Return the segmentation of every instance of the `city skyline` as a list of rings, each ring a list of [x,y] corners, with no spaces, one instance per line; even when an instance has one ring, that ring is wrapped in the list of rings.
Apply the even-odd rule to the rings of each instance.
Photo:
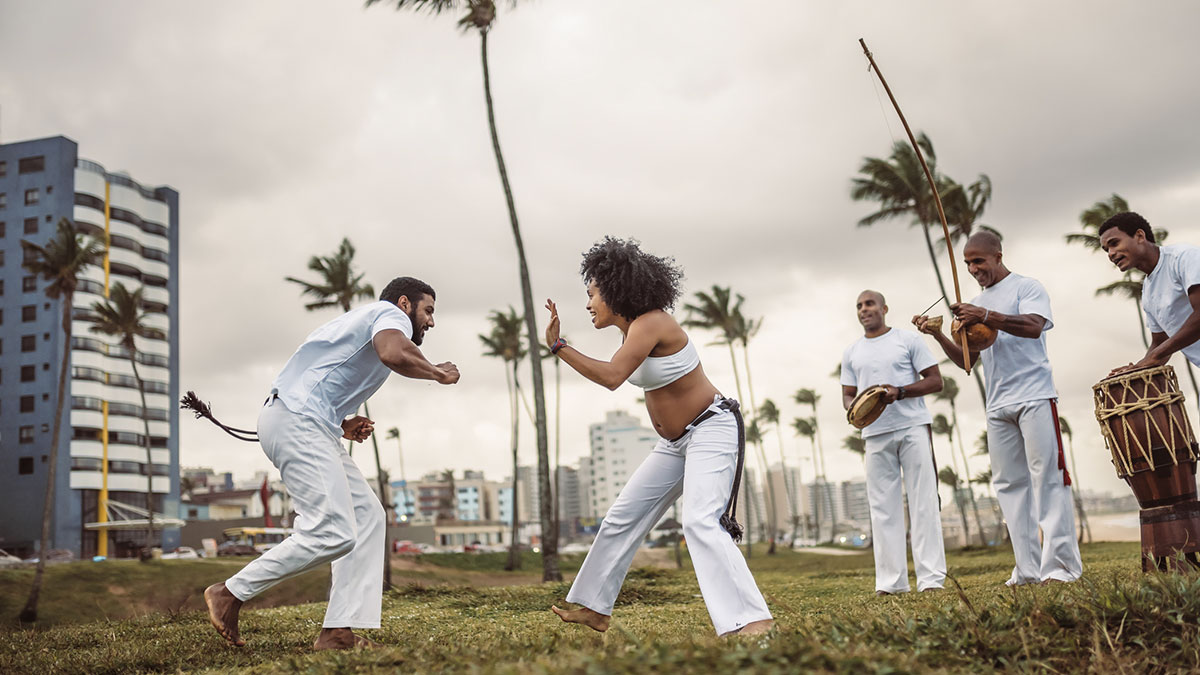
[[[846,4],[826,8],[775,2],[749,14],[731,5],[613,3],[599,6],[555,2],[506,7],[490,39],[497,117],[531,261],[535,298],[553,297],[561,306],[564,334],[588,354],[604,358],[620,343],[617,334],[590,331],[577,272],[579,252],[605,234],[638,237],[650,251],[675,256],[686,271],[686,296],[720,283],[746,295],[746,311],[767,318],[751,349],[757,398],[771,397],[783,410],[789,462],[810,451],[785,425],[808,411],[789,399],[798,387],[817,388],[831,481],[861,473],[861,461],[839,445],[845,434],[836,379],[828,377],[844,348],[861,334],[852,312],[856,293],[870,286],[886,293],[896,328],[938,296],[919,232],[902,222],[855,228],[872,207],[849,200],[849,184],[864,156],[885,157],[903,133],[878,96],[856,40],[865,37],[914,126],[934,139],[940,168],[963,183],[988,173],[996,194],[983,220],[1004,232],[1009,267],[1045,283],[1057,314],[1048,341],[1063,413],[1072,423],[1083,489],[1123,493],[1094,425],[1090,387],[1112,367],[1136,359],[1142,350],[1132,302],[1092,294],[1120,276],[1102,257],[1063,243],[1083,209],[1117,191],[1176,242],[1199,243],[1200,178],[1194,163],[1200,142],[1193,120],[1200,94],[1163,74],[1184,58],[1200,9],[1180,2],[1139,9],[1116,3],[1067,3],[1048,8]],[[510,463],[503,366],[478,355],[487,311],[518,304],[516,264],[487,136],[475,41],[456,32],[450,20],[341,3],[307,8],[287,31],[276,30],[283,3],[173,7],[118,2],[62,14],[36,3],[2,5],[0,59],[24,65],[0,72],[0,143],[64,134],[110,168],[175,186],[182,193],[181,380],[237,426],[251,426],[271,380],[305,335],[336,312],[307,313],[284,275],[304,276],[308,256],[330,254],[344,235],[359,248],[358,265],[377,289],[399,273],[422,277],[439,290],[438,323],[423,347],[433,361],[457,361],[464,380],[448,391],[393,377],[371,403],[380,428],[401,427],[410,476],[454,464],[502,474]],[[625,409],[646,422],[632,386],[610,393],[563,369],[563,464],[588,453],[587,428],[606,410]],[[239,476],[270,467],[262,454],[188,418],[180,428],[182,463],[231,467]],[[693,331],[707,373],[727,395],[736,395],[727,351],[704,332]],[[975,385],[943,366],[961,385],[959,413],[968,450],[984,424]],[[51,33],[90,57],[51,55],[25,63]],[[533,460],[532,429],[522,411],[521,458]],[[394,446],[381,438],[385,469],[399,475]],[[964,296],[976,294],[975,281],[963,277]],[[972,474],[986,468],[986,458],[972,457]]]

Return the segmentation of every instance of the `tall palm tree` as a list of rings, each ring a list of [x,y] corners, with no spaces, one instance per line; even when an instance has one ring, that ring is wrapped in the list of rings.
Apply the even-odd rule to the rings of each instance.
[[[956,471],[951,467],[942,467],[938,473],[938,478],[941,483],[951,488],[955,498],[955,502],[960,514],[964,531],[964,547],[969,545],[969,532],[965,510],[965,506],[960,495],[960,487],[961,481]]]
[[[19,616],[19,620],[26,623],[36,621],[41,588],[43,583],[47,554],[51,547],[51,530],[63,412],[69,397],[69,373],[74,292],[78,286],[79,277],[88,266],[98,264],[104,253],[103,245],[88,236],[80,234],[70,220],[63,218],[57,222],[55,236],[42,246],[22,239],[21,246],[27,253],[23,266],[28,272],[48,283],[44,290],[47,297],[60,303],[63,350],[59,367],[55,417],[48,457],[46,493],[44,497],[38,561],[28,599]],[[99,536],[108,536],[102,531]]]
[[[774,491],[772,482],[769,475],[769,470],[764,467],[764,481],[767,485],[768,494],[771,498],[768,505],[769,511],[765,517],[764,528],[768,535],[769,544],[768,555],[773,555],[776,551],[776,540],[778,529],[776,522],[776,515],[774,511],[776,507],[773,497]],[[761,449],[763,438],[763,434],[757,419],[751,419],[745,426],[745,442]]]
[[[518,451],[519,429],[518,389],[519,385],[519,363],[528,353],[522,342],[523,319],[510,305],[507,312],[494,310],[487,316],[492,329],[489,334],[478,336],[484,348],[483,356],[501,359],[505,366],[506,386],[509,394],[511,431],[511,448],[513,467],[511,495],[511,514],[512,518],[510,552],[506,570],[519,569],[521,564],[518,545],[519,517],[518,499],[519,489],[518,473],[519,469]]]
[[[842,443],[843,448],[865,458],[865,440],[862,436],[861,431],[856,433],[852,433],[843,438]]]
[[[946,376],[943,380],[943,387],[941,391],[934,394],[934,398],[947,402],[951,410],[951,425],[957,436],[959,450],[963,465],[963,476],[970,477],[969,462],[962,439],[961,428],[957,418],[956,399],[959,393],[959,388],[956,381],[952,377]],[[966,489],[969,496],[974,518],[976,522],[982,545],[987,546],[987,542],[974,493],[968,480]],[[955,449],[951,442],[951,452]]]
[[[788,513],[794,527],[798,516],[795,488],[792,484],[792,477],[788,470],[784,449],[783,436],[780,426],[781,412],[773,401],[767,398],[758,410],[756,419],[762,422],[764,426],[769,426],[774,428],[778,442],[781,471],[784,477],[785,496]],[[791,540],[795,541],[795,531]]]
[[[727,345],[730,355],[738,401],[744,403],[740,374],[735,351],[735,343],[742,339],[748,328],[747,323],[741,311],[741,306],[744,301],[743,296],[734,294],[730,288],[713,285],[710,292],[701,291],[695,292],[695,303],[684,303],[684,309],[687,313],[682,325],[687,328],[696,328],[715,331],[718,337],[710,344]],[[743,473],[743,488],[749,501],[751,488],[745,473]],[[751,504],[748,503],[746,531],[751,532]],[[751,537],[746,536],[746,552],[748,558],[751,553]],[[762,459],[765,472],[765,453],[758,447],[759,454]],[[752,405],[748,410],[753,418]]]
[[[488,38],[496,17],[496,9],[493,0],[366,0],[367,7],[379,3],[392,5],[398,10],[426,11],[436,15],[446,11],[466,10],[466,14],[459,19],[458,26],[463,31],[475,30],[479,32],[483,87],[491,142],[505,199],[517,254],[526,328],[527,351],[536,355],[539,343],[536,319],[537,308],[533,300],[532,286],[513,195],[499,140],[490,83],[490,73],[488,57]],[[544,581],[558,581],[562,579],[558,564],[558,532],[552,528],[552,506],[546,408],[542,364],[540,359],[534,358],[530,360],[535,403],[539,493],[541,494],[539,514],[543,532],[542,552]]]
[[[851,198],[855,201],[876,202],[879,209],[857,221],[858,227],[868,227],[885,220],[904,218],[921,229],[940,290],[948,310],[950,303],[929,228],[940,222],[934,197],[916,152],[910,144],[898,140],[893,146],[891,155],[886,159],[868,157],[863,159],[858,175],[852,179]],[[955,226],[960,236],[970,231],[991,199],[991,181],[984,174],[972,187],[965,190],[954,181],[938,173],[934,149],[927,135],[922,132],[917,135],[917,142],[938,187],[938,195],[944,201],[961,193],[962,199],[949,199],[953,208],[946,214],[949,225],[951,214],[955,216]],[[981,378],[976,372],[976,382],[981,398],[986,400]]]
[[[969,186],[963,186],[949,178],[945,178],[943,184],[939,186],[939,195],[943,201],[943,206],[950,232],[950,245],[955,245],[960,241],[968,238],[977,231],[987,231],[1000,236],[999,232],[994,228],[979,222],[992,197],[992,185],[989,177],[981,173],[977,180]],[[944,236],[939,242],[943,250],[946,245]]]
[[[393,427],[388,430],[387,438],[396,440],[398,445],[401,482],[403,485],[403,490],[401,498],[401,503],[405,516],[407,516],[407,510],[408,488],[403,459],[403,447],[401,441],[401,435],[399,427]]]
[[[366,273],[358,273],[353,262],[356,250],[349,239],[344,237],[333,256],[311,256],[306,267],[318,275],[318,281],[312,282],[289,276],[285,280],[299,285],[302,290],[301,294],[312,297],[313,301],[305,305],[306,310],[311,311],[329,308],[337,308],[349,313],[353,302],[360,299],[373,299],[376,294],[372,285],[362,283]],[[376,437],[372,430],[371,438],[374,451],[379,497],[384,508],[388,508],[386,496],[387,490]],[[391,570],[389,563],[384,566],[384,588],[390,587]],[[364,416],[371,418],[368,402],[363,401]],[[353,441],[347,441],[348,455],[353,453]],[[391,548],[385,537],[385,557]]]
[[[813,501],[815,528],[814,538],[817,542],[821,542],[822,504],[822,498],[828,499],[828,491],[824,485],[823,480],[817,477],[821,474],[818,465],[818,457],[816,441],[817,431],[813,418],[798,417],[793,419],[792,427],[797,436],[809,438],[812,447],[814,470],[814,483],[822,493]]]
[[[953,441],[953,426],[943,414],[938,414],[933,417],[931,430],[934,434],[946,436],[951,451],[952,467],[945,467],[939,471],[939,478],[944,484],[951,485],[956,505],[960,513],[964,530],[964,544],[969,544],[969,530],[965,505],[959,486],[957,463],[954,458]],[[954,480],[952,484],[944,479],[943,474],[954,476]]]
[[[1072,483],[1071,488],[1080,524],[1078,539],[1079,544],[1084,543],[1085,534],[1089,542],[1093,541],[1090,527],[1081,497],[1081,489],[1078,483],[1078,474],[1073,447],[1073,433],[1070,425],[1065,417],[1059,416],[1058,420],[1061,432],[1068,438],[1068,449],[1071,463]]]
[[[117,338],[128,358],[140,393],[146,460],[148,525],[144,559],[149,559],[149,551],[154,545],[153,522],[154,511],[152,482],[153,476],[151,451],[152,447],[144,384],[137,366],[138,352],[135,339],[163,339],[163,331],[146,325],[143,307],[143,288],[131,291],[119,282],[112,285],[107,299],[93,303],[92,310],[97,318],[89,330],[93,332]]]
[[[827,473],[827,466],[819,424],[819,418],[817,410],[817,405],[821,397],[814,389],[799,388],[792,398],[797,404],[810,405],[812,412],[811,423],[816,444],[814,457],[819,457],[819,473],[818,480],[821,485],[828,505],[832,528],[831,537],[836,538],[837,522],[836,508],[833,502],[833,495],[828,486]]]

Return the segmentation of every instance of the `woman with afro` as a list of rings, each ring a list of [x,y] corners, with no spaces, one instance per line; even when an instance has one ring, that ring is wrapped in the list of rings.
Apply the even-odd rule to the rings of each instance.
[[[550,319],[545,335],[552,352],[586,378],[613,390],[626,381],[644,389],[648,414],[661,438],[652,452],[630,478],[607,513],[566,600],[582,607],[573,610],[551,609],[566,622],[580,623],[601,632],[608,628],[614,603],[635,553],[648,532],[677,498],[683,498],[683,529],[705,603],[718,634],[766,632],[772,625],[772,617],[734,540],[742,531],[732,516],[744,453],[744,428],[737,402],[723,397],[705,375],[694,344],[669,312],[679,297],[682,273],[673,260],[642,252],[637,241],[607,237],[583,254],[581,273],[587,288],[587,309],[595,328],[618,327],[624,342],[608,362],[588,357],[562,341],[556,304],[547,300]]]

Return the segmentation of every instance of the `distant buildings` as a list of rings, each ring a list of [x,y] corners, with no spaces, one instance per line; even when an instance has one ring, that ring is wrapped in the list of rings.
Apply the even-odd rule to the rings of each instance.
[[[79,158],[75,141],[60,136],[0,145],[0,488],[0,549],[31,555],[38,545],[63,346],[61,300],[46,297],[45,282],[24,271],[22,240],[44,246],[55,234],[58,222],[65,218],[103,245],[104,263],[85,269],[74,297],[72,335],[69,356],[70,398],[62,422],[50,546],[82,555],[130,556],[145,544],[145,529],[122,519],[144,520],[147,503],[159,519],[178,513],[180,473],[178,460],[179,336],[179,195],[172,187],[144,186],[126,174],[110,172],[98,163]],[[126,350],[113,339],[89,331],[95,319],[91,304],[104,299],[112,285],[119,282],[131,289],[144,288],[145,323],[161,332],[161,337],[137,339],[139,368],[148,407],[144,411]],[[161,544],[168,549],[179,544],[178,526],[161,532]],[[146,457],[143,415],[150,421],[151,458]]]

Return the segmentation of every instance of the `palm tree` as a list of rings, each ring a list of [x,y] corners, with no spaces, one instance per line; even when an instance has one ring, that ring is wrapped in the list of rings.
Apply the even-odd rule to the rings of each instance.
[[[843,448],[861,456],[865,458],[865,441],[860,432],[850,434],[843,438],[842,443]]]
[[[1062,434],[1067,435],[1071,466],[1073,477],[1071,488],[1080,524],[1078,543],[1083,544],[1085,533],[1089,542],[1093,541],[1090,527],[1081,497],[1081,489],[1078,484],[1078,474],[1073,447],[1073,433],[1070,425],[1065,417],[1059,416],[1058,420]]]
[[[947,440],[951,447],[952,467],[943,467],[939,472],[939,478],[943,483],[952,486],[956,506],[960,513],[964,530],[964,545],[969,544],[969,530],[965,505],[959,486],[958,472],[953,449],[953,427],[947,418],[941,414],[936,414],[932,420],[932,433],[946,436]],[[946,476],[953,476],[953,482],[947,482]]]
[[[148,514],[147,539],[143,559],[148,561],[150,549],[154,546],[153,523],[154,509],[152,484],[153,476],[151,450],[152,446],[144,384],[137,367],[138,355],[135,338],[150,339],[161,339],[165,337],[161,330],[148,326],[144,323],[145,315],[143,308],[143,288],[131,292],[121,282],[112,285],[107,299],[93,303],[92,310],[96,316],[95,323],[89,328],[93,332],[117,338],[130,362],[140,395],[146,457],[147,493],[147,510]]]
[[[44,499],[38,561],[27,601],[19,616],[19,620],[27,623],[36,621],[40,591],[43,583],[47,554],[51,547],[51,525],[55,498],[56,474],[64,408],[69,398],[69,372],[74,292],[78,286],[79,275],[90,265],[98,264],[104,253],[103,245],[88,236],[80,234],[70,220],[63,218],[57,222],[55,236],[42,246],[22,239],[21,245],[26,254],[23,269],[49,283],[44,290],[48,298],[59,301],[62,314],[63,350],[59,370],[55,416],[51,442],[48,454],[47,485]],[[108,534],[101,532],[102,538]]]
[[[403,490],[401,498],[402,507],[404,511],[404,515],[407,516],[408,486],[404,467],[403,454],[403,447],[401,441],[401,435],[399,427],[393,427],[388,430],[387,439],[396,439],[398,445],[400,468],[401,483],[403,484]]]
[[[976,451],[975,456],[989,455],[989,448],[987,432],[985,428],[977,438],[975,443]]]
[[[487,318],[492,327],[489,334],[478,336],[485,349],[484,356],[502,359],[505,366],[506,384],[510,401],[511,447],[513,466],[511,504],[512,523],[510,553],[506,570],[519,569],[521,564],[518,546],[519,519],[518,514],[518,452],[519,414],[517,390],[519,386],[518,364],[528,353],[522,342],[523,319],[510,305],[507,312],[493,310]]]
[[[951,179],[945,177],[943,185],[939,186],[939,195],[942,199],[945,214],[950,231],[950,244],[955,245],[961,240],[967,239],[975,232],[980,230],[987,231],[1000,236],[999,232],[993,227],[978,222],[990,201],[992,194],[992,185],[989,177],[981,173],[977,180],[969,186],[964,187]],[[944,236],[939,242],[944,251],[946,244]]]
[[[488,58],[488,37],[496,17],[496,9],[493,0],[366,0],[367,7],[379,3],[394,5],[397,10],[427,11],[434,14],[465,9],[467,13],[458,21],[459,28],[465,31],[475,29],[481,37],[481,59],[484,94],[490,135],[517,253],[526,328],[527,351],[535,355],[539,344],[536,320],[537,307],[533,301],[532,285],[510,183],[499,140],[490,85],[490,74]],[[541,359],[530,359],[535,402],[539,492],[541,496],[539,514],[543,532],[543,581],[558,581],[562,579],[558,564],[558,532],[552,528],[552,513],[546,404]]]
[[[935,200],[916,152],[910,144],[897,140],[888,159],[865,157],[857,175],[852,181],[851,198],[855,201],[876,202],[880,209],[858,220],[858,227],[868,227],[885,220],[905,217],[922,231],[942,297],[948,309],[950,303],[930,233],[930,227],[939,222]],[[982,214],[991,197],[991,182],[984,174],[967,190],[952,180],[937,173],[936,155],[929,137],[922,132],[917,135],[917,142],[938,187],[939,196],[945,202],[949,197],[952,206],[947,214],[947,224],[953,214],[958,237],[968,233]],[[981,398],[986,399],[980,376],[976,373],[976,382]]]
[[[774,511],[776,507],[773,497],[774,491],[772,482],[769,475],[769,471],[764,465],[764,479],[766,483],[769,497],[769,511],[765,520],[765,526],[769,536],[768,556],[776,553],[776,539],[778,528],[776,522],[776,515]],[[745,426],[745,441],[761,449],[763,438],[762,430],[756,419],[751,419]]]
[[[822,497],[828,497],[828,490],[824,488],[818,467],[818,459],[816,441],[817,431],[813,418],[806,418],[798,417],[793,419],[792,427],[797,436],[809,438],[812,447],[815,478],[814,482],[824,494],[820,495],[814,501],[814,511],[815,531],[814,538],[817,542],[821,542],[821,521]]]
[[[775,403],[769,398],[764,400],[763,404],[758,410],[757,420],[762,421],[765,426],[770,426],[774,428],[778,440],[781,471],[784,477],[785,497],[789,516],[795,528],[798,516],[796,497],[791,475],[788,471],[784,449],[783,437],[780,425],[781,413]],[[791,539],[795,542],[795,531]]]
[[[820,431],[817,405],[821,397],[813,389],[801,388],[794,394],[793,399],[797,404],[808,405],[812,408],[813,414],[811,418],[811,423],[816,444],[814,457],[819,457],[820,463],[818,481],[821,485],[828,504],[832,530],[831,537],[836,538],[837,523],[836,510],[833,503],[833,496],[828,487],[827,475],[826,470],[827,466]]]
[[[284,279],[302,287],[302,295],[310,296],[314,300],[304,306],[310,311],[335,307],[349,313],[353,302],[359,299],[371,299],[375,297],[373,285],[361,283],[366,274],[355,271],[353,260],[357,250],[345,236],[332,256],[311,256],[307,265],[308,269],[318,274],[319,279],[316,283],[289,276]],[[379,497],[384,508],[388,508],[386,496],[387,488],[376,437],[372,431],[371,438],[374,451]],[[384,564],[384,587],[390,587],[390,564]],[[368,402],[363,401],[364,416],[371,418]],[[353,440],[347,443],[349,455],[353,453]],[[390,548],[385,536],[385,556]]]
[[[956,432],[960,454],[963,464],[963,476],[970,476],[969,463],[962,439],[961,430],[957,417],[956,400],[959,393],[958,385],[952,377],[946,376],[943,380],[943,387],[941,391],[934,394],[935,399],[946,401],[951,409],[951,425]],[[985,547],[988,543],[985,536],[974,493],[968,482],[967,489],[974,517],[981,540]],[[951,442],[951,452],[955,445]]]
[[[951,488],[955,497],[955,502],[960,514],[964,531],[964,548],[969,544],[969,533],[964,505],[960,495],[960,479],[956,471],[950,467],[944,467],[939,470],[938,475],[939,481]]]

